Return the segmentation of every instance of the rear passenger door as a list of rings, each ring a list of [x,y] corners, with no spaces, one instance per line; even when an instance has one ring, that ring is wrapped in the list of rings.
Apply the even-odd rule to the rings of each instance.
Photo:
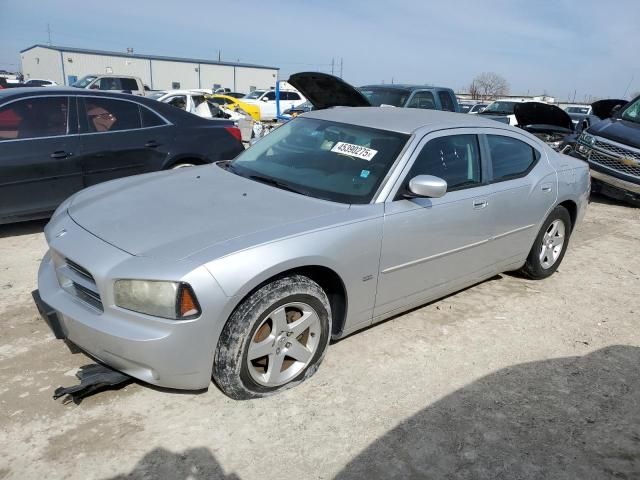
[[[79,102],[81,155],[79,160],[82,168],[85,187],[109,180],[161,169],[168,155],[172,137],[171,128],[165,120],[145,106],[133,101],[106,97],[97,97],[81,96]]]
[[[82,177],[77,157],[78,141],[76,133],[77,120],[74,99],[67,96],[44,96],[23,98],[0,106],[0,219],[5,219],[15,216],[29,216],[52,211],[65,199],[82,188]]]
[[[490,159],[489,181],[493,190],[489,202],[493,217],[494,231],[492,245],[493,253],[503,266],[524,261],[538,232],[540,224],[556,201],[557,195],[557,179],[555,171],[549,164],[545,152],[537,143],[525,136],[514,132],[489,130],[487,134],[482,136]]]

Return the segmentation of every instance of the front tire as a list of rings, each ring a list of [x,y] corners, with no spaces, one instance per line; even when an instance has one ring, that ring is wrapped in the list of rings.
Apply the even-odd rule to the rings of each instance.
[[[524,265],[521,270],[522,273],[532,279],[543,279],[548,277],[556,271],[562,261],[565,254],[572,228],[571,219],[567,209],[561,206],[556,206],[543,224]]]
[[[318,284],[309,278],[301,275],[291,275],[273,281],[253,293],[238,306],[225,325],[220,336],[214,358],[213,379],[222,391],[231,398],[240,400],[263,397],[297,385],[313,375],[317,370],[324,356],[329,342],[331,329],[331,311],[326,294]]]

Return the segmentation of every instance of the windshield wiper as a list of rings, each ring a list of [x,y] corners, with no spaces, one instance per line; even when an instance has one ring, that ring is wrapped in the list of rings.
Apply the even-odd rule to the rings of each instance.
[[[273,178],[259,175],[249,175],[248,178],[279,188],[283,190],[289,191],[295,193],[301,194],[309,197],[308,193],[297,189],[283,182],[281,182]]]

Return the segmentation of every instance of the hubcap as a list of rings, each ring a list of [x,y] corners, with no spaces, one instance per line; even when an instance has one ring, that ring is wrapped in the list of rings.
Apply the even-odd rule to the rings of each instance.
[[[310,363],[316,352],[320,338],[321,330],[320,318],[315,310],[307,304],[299,302],[292,302],[278,307],[266,316],[256,330],[250,342],[246,359],[249,372],[253,380],[262,385],[271,387],[285,384],[296,376]]]
[[[549,226],[543,237],[539,257],[541,265],[545,270],[553,266],[561,254],[565,240],[565,224],[559,219],[552,222]]]

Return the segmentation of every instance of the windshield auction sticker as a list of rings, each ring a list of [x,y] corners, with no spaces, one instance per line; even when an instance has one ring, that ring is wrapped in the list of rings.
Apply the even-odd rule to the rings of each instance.
[[[333,152],[358,158],[369,161],[378,153],[378,151],[365,147],[353,144],[342,142],[337,142],[331,150]]]

